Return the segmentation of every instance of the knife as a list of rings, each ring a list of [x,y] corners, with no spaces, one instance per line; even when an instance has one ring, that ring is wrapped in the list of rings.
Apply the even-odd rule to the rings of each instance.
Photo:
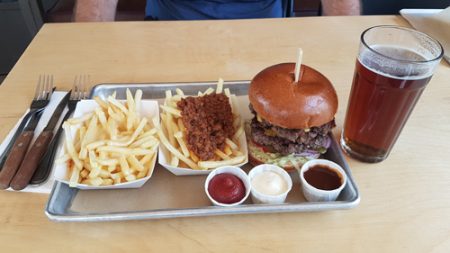
[[[43,111],[38,112],[32,115],[24,130],[15,141],[0,173],[0,189],[7,189],[9,186],[12,179],[16,173],[23,159],[32,139],[34,135],[34,131],[38,123]]]
[[[29,114],[27,113],[16,130],[13,136],[10,140],[7,146],[4,150],[2,154],[0,156],[0,172],[9,154],[10,153],[15,141],[23,131],[27,124],[30,120],[33,113]],[[35,114],[39,112],[34,113]],[[44,109],[43,107],[42,110]]]
[[[47,125],[38,137],[31,148],[25,156],[21,165],[19,169],[13,178],[10,184],[11,188],[15,190],[21,190],[25,188],[28,184],[35,171],[53,136],[53,132],[56,127],[61,115],[65,108],[68,102],[70,95],[69,91],[60,102],[53,113]]]
[[[57,146],[60,141],[63,129],[61,125],[48,146],[47,150],[40,161],[37,168],[34,173],[28,185],[39,185],[45,182],[48,178],[52,169],[55,159],[54,160],[57,150]],[[74,111],[79,100],[75,100],[69,99],[68,106],[68,110],[63,119],[62,122],[64,122],[71,116]],[[73,94],[70,95],[73,96]]]

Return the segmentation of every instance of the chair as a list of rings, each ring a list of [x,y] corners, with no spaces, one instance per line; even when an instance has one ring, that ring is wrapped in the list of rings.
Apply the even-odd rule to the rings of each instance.
[[[450,6],[450,0],[389,0],[376,0],[378,1],[370,0],[362,0],[362,15],[398,15],[400,10],[405,8],[418,9],[443,9]]]
[[[7,74],[43,24],[39,7],[35,0],[0,1],[0,74]]]

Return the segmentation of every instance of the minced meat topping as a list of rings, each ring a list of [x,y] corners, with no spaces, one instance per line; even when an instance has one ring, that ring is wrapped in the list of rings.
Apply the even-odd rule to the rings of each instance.
[[[225,146],[225,139],[232,137],[235,131],[233,124],[233,117],[231,108],[228,97],[223,94],[211,94],[198,97],[188,97],[183,99],[177,103],[177,107],[181,110],[182,120],[186,130],[186,141],[189,149],[202,160],[212,160],[215,156],[214,152],[216,149],[223,150]]]

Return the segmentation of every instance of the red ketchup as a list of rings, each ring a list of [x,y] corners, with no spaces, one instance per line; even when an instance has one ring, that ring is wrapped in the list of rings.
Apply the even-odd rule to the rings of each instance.
[[[228,173],[223,173],[215,176],[211,179],[208,185],[208,191],[211,197],[215,200],[220,203],[227,204],[231,204],[241,201],[245,196],[245,188],[244,184],[240,178],[232,174]]]

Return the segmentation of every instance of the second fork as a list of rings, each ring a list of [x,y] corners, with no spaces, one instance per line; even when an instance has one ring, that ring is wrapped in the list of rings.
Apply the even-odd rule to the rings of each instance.
[[[40,184],[44,183],[47,179],[49,175],[55,159],[56,151],[60,136],[63,130],[60,125],[57,132],[48,147],[47,151],[44,155],[37,168],[30,182],[33,185]],[[89,85],[90,77],[89,75],[82,75],[76,77],[71,91],[72,91],[68,105],[68,110],[64,117],[62,122],[64,122],[68,119],[75,109],[78,102],[88,97],[87,86]]]

